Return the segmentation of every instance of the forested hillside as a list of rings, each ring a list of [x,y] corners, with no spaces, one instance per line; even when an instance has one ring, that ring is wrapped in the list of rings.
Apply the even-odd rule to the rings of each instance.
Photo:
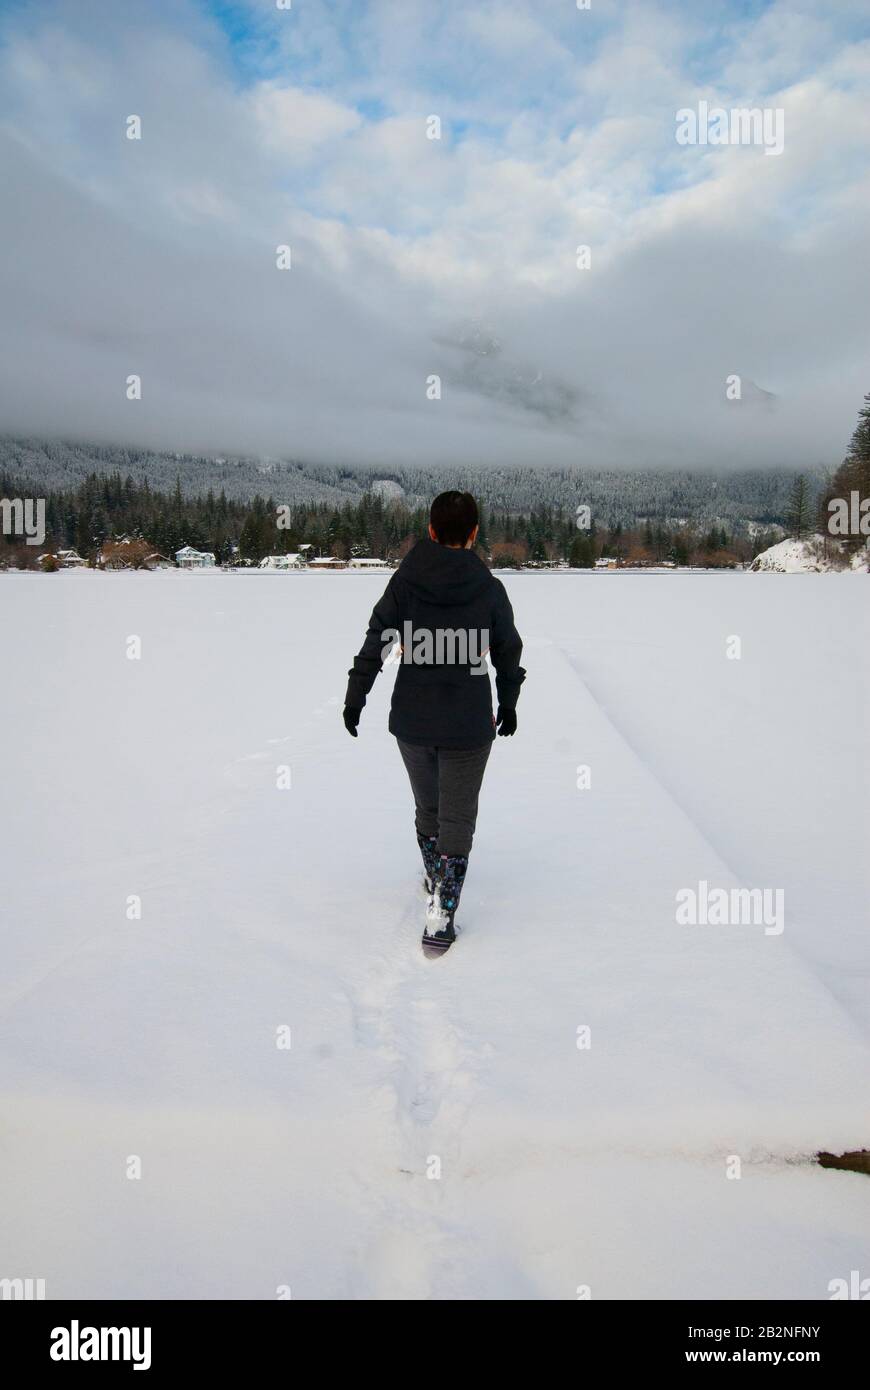
[[[219,564],[254,564],[268,555],[299,551],[304,544],[313,547],[313,554],[347,560],[354,556],[370,556],[396,563],[427,529],[428,509],[382,483],[346,497],[340,506],[332,502],[305,502],[284,508],[273,496],[256,495],[250,502],[227,498],[225,491],[185,496],[179,484],[165,492],[121,474],[91,475],[72,489],[54,490],[32,480],[14,479],[0,472],[0,495],[42,496],[45,503],[45,537],[42,546],[30,545],[19,535],[0,535],[0,568],[30,568],[55,562],[59,550],[73,549],[91,565],[103,565],[109,547],[114,564],[123,554],[132,567],[147,567],[156,555],[172,558],[185,543],[214,553]],[[602,559],[637,565],[661,563],[728,567],[746,562],[780,535],[761,527],[746,536],[739,525],[703,525],[694,519],[646,520],[630,525],[597,521],[594,508],[588,525],[580,530],[575,508],[540,504],[524,511],[496,510],[481,502],[478,551],[488,562],[500,567],[566,563],[587,568]],[[125,550],[112,549],[123,541]]]
[[[589,505],[599,524],[629,526],[639,520],[668,521],[691,520],[700,526],[714,524],[740,530],[750,521],[762,526],[785,523],[794,480],[794,469],[724,471],[569,469],[453,467],[423,468],[410,464],[402,468],[328,466],[289,461],[198,457],[131,447],[4,437],[0,439],[0,471],[10,487],[38,484],[43,490],[72,492],[91,475],[119,475],[158,491],[173,492],[177,483],[185,497],[224,494],[228,501],[249,501],[268,494],[276,503],[299,504],[356,502],[379,481],[391,481],[393,497],[403,496],[410,509],[427,504],[436,493],[452,486],[472,490],[490,511],[525,515],[542,506],[574,512],[578,505]],[[824,486],[822,469],[807,476],[811,488]]]

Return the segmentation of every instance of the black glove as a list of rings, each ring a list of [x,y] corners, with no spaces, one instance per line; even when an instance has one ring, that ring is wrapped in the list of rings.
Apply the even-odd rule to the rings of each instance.
[[[358,736],[357,729],[361,714],[361,709],[349,706],[345,706],[343,713],[343,718],[344,724],[348,732],[355,738]]]
[[[517,717],[516,710],[512,708],[505,708],[498,706],[496,723],[499,736],[511,736],[515,734],[517,727]]]

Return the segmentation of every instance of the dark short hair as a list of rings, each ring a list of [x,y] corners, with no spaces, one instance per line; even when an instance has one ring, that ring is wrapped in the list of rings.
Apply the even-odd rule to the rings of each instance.
[[[448,545],[464,545],[479,522],[478,504],[469,492],[447,491],[436,497],[432,504],[430,514],[430,523],[439,542]]]

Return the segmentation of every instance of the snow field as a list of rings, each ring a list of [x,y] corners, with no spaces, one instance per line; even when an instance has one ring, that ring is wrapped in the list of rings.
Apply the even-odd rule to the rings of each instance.
[[[594,1297],[827,1297],[827,1283],[868,1262],[867,1178],[812,1167],[814,1151],[868,1146],[868,946],[860,928],[867,898],[860,707],[867,691],[857,583],[837,576],[505,576],[527,646],[518,736],[497,742],[486,778],[456,946],[441,962],[422,959],[410,790],[386,724],[389,674],[380,678],[353,742],[339,721],[346,671],[384,576],[163,575],[7,576],[0,588],[8,676],[2,688],[8,786],[3,826],[4,980],[0,993],[3,1274],[46,1277],[49,1296],[273,1297],[286,1284],[297,1298],[574,1298],[588,1284]],[[787,928],[677,926],[674,894],[699,882],[784,887]],[[744,636],[740,663],[722,655],[729,633]],[[126,660],[129,635],[142,637],[142,660]],[[127,1179],[128,1156],[142,1157],[142,1180]],[[142,899],[141,921],[126,917],[129,896]],[[742,1159],[742,1178],[725,1177],[731,1156]],[[577,789],[578,766],[590,767],[590,789]],[[278,1029],[291,1029],[292,1047],[276,1047]],[[275,786],[289,766],[292,790]]]

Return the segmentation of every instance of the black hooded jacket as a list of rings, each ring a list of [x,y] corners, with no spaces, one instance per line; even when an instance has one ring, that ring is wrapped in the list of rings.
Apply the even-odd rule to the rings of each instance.
[[[494,727],[490,681],[485,663],[479,659],[488,651],[495,670],[498,703],[503,709],[515,707],[525,672],[520,665],[522,645],[505,588],[472,550],[447,548],[427,538],[419,541],[401,563],[371,615],[365,641],[351,668],[345,704],[360,710],[396,640],[402,648],[391,704],[389,730],[403,742],[457,749],[476,747],[494,739]]]

